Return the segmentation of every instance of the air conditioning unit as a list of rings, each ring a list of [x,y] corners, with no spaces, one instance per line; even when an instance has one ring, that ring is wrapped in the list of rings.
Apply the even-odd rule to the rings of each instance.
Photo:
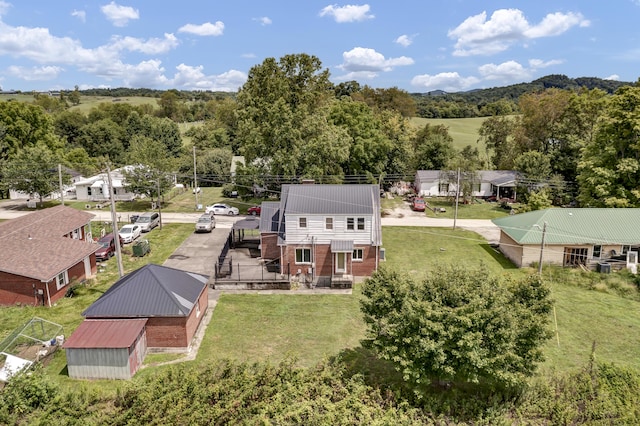
[[[386,249],[384,248],[380,248],[379,252],[380,254],[380,259],[381,261],[385,261],[386,259]]]

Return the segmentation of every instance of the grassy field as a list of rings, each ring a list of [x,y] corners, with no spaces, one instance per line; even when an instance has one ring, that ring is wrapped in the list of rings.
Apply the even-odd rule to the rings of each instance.
[[[483,142],[478,142],[479,136],[478,131],[483,121],[487,119],[485,117],[450,119],[430,119],[415,117],[410,120],[416,127],[421,128],[427,124],[434,125],[443,125],[447,127],[450,135],[452,135],[454,147],[459,150],[468,145],[473,147],[477,147],[481,154],[485,152],[485,146]]]
[[[459,203],[458,208],[458,219],[492,219],[502,217],[509,215],[509,211],[500,207],[500,203],[490,202],[479,201],[469,204],[465,204]],[[428,209],[424,213],[429,217],[450,218],[454,218],[455,214],[455,204],[452,200],[441,198],[428,198],[424,200],[434,209],[445,208],[444,212],[440,211],[437,213]],[[512,206],[517,209],[517,204]]]

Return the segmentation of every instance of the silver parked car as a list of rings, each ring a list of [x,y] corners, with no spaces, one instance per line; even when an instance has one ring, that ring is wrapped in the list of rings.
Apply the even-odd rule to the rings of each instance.
[[[215,227],[215,218],[211,215],[207,214],[203,214],[198,220],[195,225],[195,233],[204,232],[211,232]]]

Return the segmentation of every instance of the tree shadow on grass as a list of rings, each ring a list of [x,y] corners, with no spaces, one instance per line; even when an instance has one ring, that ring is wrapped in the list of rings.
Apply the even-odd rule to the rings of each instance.
[[[511,269],[517,269],[517,267],[496,248],[491,246],[490,244],[480,244],[481,248],[485,250],[502,268],[506,270]]]
[[[362,376],[365,384],[379,391],[381,395],[392,395],[397,404],[406,403],[413,407],[430,414],[437,418],[445,417],[454,422],[473,422],[483,419],[484,421],[494,416],[498,419],[503,417],[506,413],[513,409],[521,393],[521,389],[506,389],[483,382],[478,383],[460,382],[439,382],[435,380],[431,383],[420,386],[416,386],[404,380],[402,373],[397,371],[392,362],[378,358],[373,351],[361,346],[356,348],[345,349],[329,361],[342,366],[345,376],[350,378],[357,375]]]

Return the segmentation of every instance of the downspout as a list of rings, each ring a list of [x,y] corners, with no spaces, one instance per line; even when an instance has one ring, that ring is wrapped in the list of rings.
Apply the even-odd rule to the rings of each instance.
[[[45,283],[45,285],[48,301],[48,306],[51,307],[52,307],[50,296],[50,293],[48,283]]]

